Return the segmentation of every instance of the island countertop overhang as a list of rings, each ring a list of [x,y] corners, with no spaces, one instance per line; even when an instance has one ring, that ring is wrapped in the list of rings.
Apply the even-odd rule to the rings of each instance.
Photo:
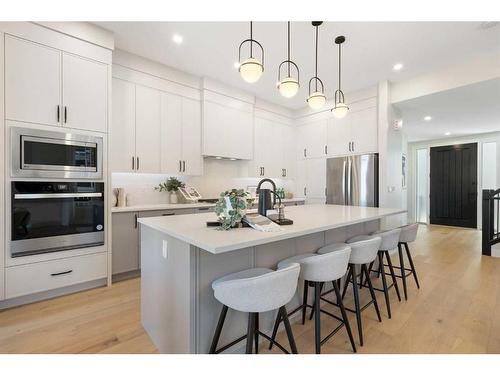
[[[305,205],[289,207],[286,211],[286,216],[294,221],[293,225],[283,227],[282,231],[269,233],[257,231],[251,228],[241,228],[222,231],[215,228],[206,226],[206,221],[215,221],[215,213],[209,213],[161,217],[143,218],[138,219],[139,223],[214,254],[218,254],[226,252],[260,245],[337,228],[380,219],[392,215],[402,214],[407,211],[402,209],[331,205]]]

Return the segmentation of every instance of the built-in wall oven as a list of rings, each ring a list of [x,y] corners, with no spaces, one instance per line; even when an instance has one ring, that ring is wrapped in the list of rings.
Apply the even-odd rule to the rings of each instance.
[[[102,151],[103,141],[102,137],[97,137],[63,132],[49,131],[27,128],[11,127],[12,177],[29,178],[61,178],[84,179],[99,179],[103,177],[102,165],[103,149]]]
[[[16,257],[102,245],[104,244],[104,182],[70,182],[12,181],[11,186],[11,235],[10,248],[12,257]]]

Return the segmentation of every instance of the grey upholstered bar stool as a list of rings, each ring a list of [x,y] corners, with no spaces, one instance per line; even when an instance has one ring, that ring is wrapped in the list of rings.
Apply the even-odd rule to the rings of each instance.
[[[346,274],[351,250],[349,245],[345,244],[333,244],[324,247],[318,251],[324,250],[322,254],[303,254],[288,258],[278,263],[278,269],[288,266],[290,263],[299,262],[301,267],[300,278],[304,283],[303,300],[301,305],[289,313],[289,316],[302,310],[302,325],[305,321],[306,307],[314,308],[315,314],[315,348],[316,354],[320,354],[321,350],[321,346],[343,327],[347,330],[353,351],[357,352],[349,323],[346,311],[342,302],[339,288],[337,282]],[[341,312],[342,318],[320,308],[321,296],[321,288],[325,282],[332,282],[335,293],[337,297],[338,306]],[[341,322],[338,326],[321,341],[321,327],[320,318],[321,312]],[[314,287],[314,306],[308,304],[308,291],[309,287]],[[272,340],[275,338],[281,319],[277,317],[273,331]],[[272,341],[270,347],[272,347]]]
[[[221,352],[246,338],[246,354],[252,354],[253,348],[253,340],[255,340],[255,352],[258,353],[258,341],[261,336],[273,342],[285,353],[289,353],[284,347],[259,330],[259,313],[275,310],[279,310],[278,316],[283,318],[292,354],[296,354],[297,350],[285,306],[293,297],[297,288],[297,283],[300,271],[299,263],[292,263],[275,271],[265,268],[254,268],[227,275],[214,281],[212,285],[215,298],[224,305],[222,309],[209,352],[213,354]],[[217,349],[218,342],[221,334],[228,308],[249,313],[247,334],[222,347]]]
[[[381,237],[377,236],[357,236],[347,241],[351,248],[347,277],[342,295],[344,299],[349,283],[352,283],[355,306],[354,310],[347,308],[347,310],[355,313],[357,322],[360,345],[363,346],[362,320],[361,316],[361,312],[373,303],[380,323],[382,321],[375,293],[369,275],[367,265],[375,260],[382,241]],[[360,306],[358,275],[356,268],[358,266],[360,267],[361,275],[365,275],[370,293],[372,299],[365,306]]]
[[[413,274],[418,290],[420,287],[416,271],[411,254],[408,243],[415,241],[417,235],[418,229],[418,223],[413,223],[400,228],[401,230],[398,246],[398,253],[400,262],[400,266],[396,267],[401,271],[399,276],[402,280],[405,299],[406,301],[408,299],[407,290],[407,282],[406,278],[412,274]],[[403,245],[410,264],[410,268],[405,268],[404,257],[402,249]]]
[[[391,260],[391,255],[395,254],[398,248],[398,244],[401,231],[400,227],[392,230],[378,231],[371,234],[374,236],[380,236],[382,239],[378,253],[378,268],[377,273],[382,279],[382,289],[374,287],[374,290],[383,292],[385,298],[388,317],[391,320],[391,309],[389,295],[389,289],[394,287],[399,301],[401,301],[397,280]],[[387,276],[384,265],[384,255],[388,263],[392,283],[388,284],[386,277]],[[369,267],[369,274],[371,274],[374,263],[373,261]]]

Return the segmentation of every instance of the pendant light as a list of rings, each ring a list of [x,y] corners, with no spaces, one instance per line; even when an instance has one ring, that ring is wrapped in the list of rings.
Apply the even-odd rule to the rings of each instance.
[[[279,91],[282,96],[286,98],[290,98],[296,95],[298,91],[300,86],[299,81],[299,69],[297,65],[290,59],[290,22],[287,23],[288,37],[288,51],[287,60],[283,61],[279,66],[278,71],[278,82],[277,86]],[[287,74],[282,80],[281,76],[281,71],[283,66],[285,66]],[[292,72],[292,68],[295,68],[297,78],[293,77]]]
[[[322,80],[318,76],[318,27],[324,22],[320,21],[313,21],[312,24],[315,28],[315,76],[310,79],[309,84],[309,95],[307,99],[307,102],[310,108],[315,109],[320,109],[324,105],[326,101],[326,97],[324,94],[324,86]],[[314,92],[311,92],[311,84],[314,83]]]
[[[250,38],[245,40],[240,44],[239,49],[239,56],[238,60],[239,66],[239,71],[241,76],[243,80],[249,83],[254,83],[258,81],[262,75],[264,68],[264,51],[262,45],[257,41],[253,39],[253,22],[250,22]],[[249,43],[250,52],[250,56],[242,62],[241,58],[241,52],[242,46],[247,43]],[[259,61],[253,54],[253,49],[255,43],[260,49],[261,60]]]
[[[346,116],[350,108],[345,104],[344,94],[341,89],[341,46],[345,41],[345,36],[337,36],[335,39],[335,44],[337,44],[339,49],[339,54],[338,52],[339,60],[339,72],[338,81],[339,85],[337,91],[336,89],[334,97],[335,101],[335,105],[331,110],[336,118],[342,118]]]

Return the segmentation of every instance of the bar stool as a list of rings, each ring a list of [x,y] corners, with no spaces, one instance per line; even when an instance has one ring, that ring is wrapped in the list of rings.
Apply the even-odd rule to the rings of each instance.
[[[398,275],[402,280],[405,299],[407,301],[407,285],[406,278],[412,274],[413,274],[418,290],[420,287],[416,271],[411,254],[408,243],[415,241],[417,235],[418,229],[418,223],[414,223],[400,227],[401,231],[398,246],[398,252],[400,263],[399,267],[395,266],[400,270],[400,276]],[[405,247],[406,253],[410,264],[410,268],[405,268],[404,257],[402,249],[403,245]]]
[[[401,231],[400,227],[392,230],[378,231],[371,234],[374,236],[380,236],[382,239],[378,253],[378,270],[374,271],[372,270],[374,262],[370,263],[369,270],[369,274],[372,272],[377,272],[378,276],[382,275],[382,289],[374,287],[374,290],[383,292],[385,298],[388,317],[391,320],[391,311],[389,295],[389,289],[394,287],[399,301],[401,301],[397,280],[391,260],[390,256],[396,253]],[[390,275],[392,279],[392,284],[388,285],[386,277],[384,262],[384,256],[386,257],[390,273],[387,275]]]
[[[316,312],[320,312],[315,314],[315,348],[316,354],[320,354],[321,350],[321,346],[343,327],[345,326],[350,340],[353,351],[356,352],[355,344],[346,311],[343,305],[337,281],[341,279],[346,273],[351,251],[350,247],[346,244],[334,244],[323,247],[324,251],[321,255],[315,254],[302,254],[283,260],[278,263],[278,269],[285,267],[292,263],[296,262],[300,263],[301,269],[299,278],[304,281],[303,301],[301,305],[288,314],[288,317],[302,310],[302,325],[305,321],[306,307],[313,308]],[[321,288],[325,282],[331,282],[336,295],[342,318],[320,308],[321,296]],[[339,321],[340,325],[338,326],[322,340],[321,337],[321,331],[320,316],[323,313]],[[314,305],[308,305],[308,291],[309,287],[314,287]],[[278,316],[275,322],[270,349],[276,336],[281,319]]]
[[[347,241],[351,248],[351,253],[349,261],[348,271],[342,295],[344,299],[349,283],[352,283],[355,306],[354,310],[347,308],[345,310],[355,313],[357,322],[360,345],[363,346],[362,321],[360,313],[373,303],[380,323],[382,321],[378,305],[373,287],[368,272],[367,264],[369,264],[375,260],[382,240],[380,236],[368,236],[364,235],[352,238]],[[362,307],[360,306],[358,276],[355,266],[360,266],[361,270],[361,275],[365,274],[372,300]]]
[[[285,267],[275,271],[265,268],[254,268],[227,275],[214,281],[212,285],[215,298],[224,305],[222,309],[209,352],[211,354],[218,354],[246,338],[246,354],[252,354],[253,346],[252,340],[255,340],[255,352],[258,353],[258,340],[260,335],[277,345],[283,352],[290,354],[283,346],[259,330],[259,313],[279,309],[278,316],[283,319],[292,354],[298,354],[285,306],[294,296],[301,267],[296,263],[292,263]],[[217,347],[227,313],[229,308],[239,311],[249,313],[247,334],[218,349]]]

